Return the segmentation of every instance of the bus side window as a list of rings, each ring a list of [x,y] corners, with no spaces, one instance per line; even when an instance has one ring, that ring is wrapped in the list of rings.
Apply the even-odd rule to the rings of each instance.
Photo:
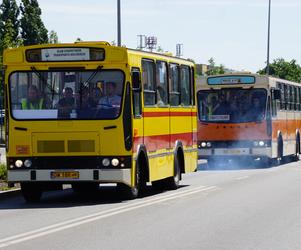
[[[281,94],[280,99],[279,101],[278,99],[277,105],[278,103],[277,108],[278,110],[282,110],[283,108],[283,99],[284,101],[283,91],[282,84],[278,83],[277,82],[277,87],[280,91]]]
[[[183,106],[187,106],[191,105],[191,96],[190,98],[191,92],[191,84],[190,71],[188,66],[181,65],[181,72],[180,76],[181,80],[180,86],[181,94],[181,103]]]
[[[283,86],[284,86],[284,107],[285,105],[284,109],[287,110],[289,110],[289,100],[288,96],[289,98],[288,91],[288,87],[285,83]]]
[[[298,93],[299,98],[298,105],[299,105],[299,109],[297,110],[301,110],[301,89],[299,86],[298,88],[299,92],[298,90],[299,95]]]
[[[293,87],[294,89],[294,109],[295,111],[298,110],[297,104],[298,106],[298,99],[297,101],[298,97],[298,92],[297,94],[298,88],[297,87]]]
[[[194,107],[195,104],[195,93],[194,95],[195,89],[195,72],[193,67],[191,67],[190,70],[190,89],[191,103]]]
[[[157,61],[156,64],[156,82],[157,90],[156,88],[157,94],[157,105],[160,106],[166,106],[168,103],[168,87],[167,68],[167,63],[162,61]]]
[[[277,104],[278,100],[275,99],[274,94],[274,89],[272,89],[272,104],[271,102],[272,110],[272,117],[276,117],[277,115]],[[270,105],[269,103],[268,105]]]
[[[179,80],[180,80],[179,75],[179,66],[176,64],[170,64],[170,94],[169,92],[170,100],[170,105],[173,106],[179,106],[180,104],[180,92],[179,85],[180,87]]]
[[[142,82],[144,94],[144,105],[147,106],[152,106],[156,104],[156,90],[155,71],[155,65],[153,61],[151,60],[142,59]]]
[[[294,110],[294,90],[293,86],[289,86],[289,94],[290,106],[290,110]]]

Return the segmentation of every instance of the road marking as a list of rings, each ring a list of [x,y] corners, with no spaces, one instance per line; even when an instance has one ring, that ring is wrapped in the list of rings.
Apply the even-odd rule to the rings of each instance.
[[[26,241],[47,235],[64,230],[84,224],[96,221],[105,218],[137,209],[145,207],[167,201],[183,197],[202,192],[215,190],[218,187],[214,186],[205,187],[207,186],[199,186],[199,187],[170,194],[158,197],[151,198],[143,201],[139,201],[134,203],[107,210],[78,218],[69,220],[64,222],[58,223],[38,229],[12,236],[6,238],[0,239],[0,249],[8,246]]]
[[[234,179],[236,180],[244,180],[249,178],[249,176],[242,176],[240,177]]]

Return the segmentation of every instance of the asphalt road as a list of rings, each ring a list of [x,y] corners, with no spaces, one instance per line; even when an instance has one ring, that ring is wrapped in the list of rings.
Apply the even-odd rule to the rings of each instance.
[[[264,169],[249,169],[215,170],[211,171],[203,170],[184,176],[181,188],[175,191],[155,192],[150,187],[145,197],[130,201],[122,201],[114,188],[108,185],[102,186],[98,192],[91,196],[75,194],[69,189],[62,191],[48,192],[39,204],[30,205],[25,203],[22,197],[15,197],[0,201],[0,248],[7,249],[159,249],[289,249],[301,249],[301,162]],[[202,169],[206,166],[202,164],[198,167]]]

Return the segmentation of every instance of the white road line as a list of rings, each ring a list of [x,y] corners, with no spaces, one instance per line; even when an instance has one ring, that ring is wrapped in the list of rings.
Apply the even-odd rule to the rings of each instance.
[[[4,238],[0,240],[0,248],[2,248],[15,244],[47,235],[64,230],[84,224],[92,222],[115,215],[152,205],[166,201],[191,195],[197,193],[216,189],[216,186],[212,186],[206,187],[201,185],[200,187],[162,196],[148,199],[143,201],[135,202],[134,204],[130,204],[100,212],[74,219],[44,227],[24,233]]]
[[[236,180],[244,180],[249,178],[249,176],[242,176],[240,177],[234,179]]]

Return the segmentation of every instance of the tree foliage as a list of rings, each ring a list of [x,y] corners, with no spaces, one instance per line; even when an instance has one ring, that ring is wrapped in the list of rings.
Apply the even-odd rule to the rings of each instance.
[[[44,25],[42,21],[41,16],[42,13],[37,0],[22,0],[20,5],[21,15],[22,15],[20,21],[21,31],[21,35],[24,45],[28,45],[48,43],[48,32]]]
[[[301,69],[300,65],[297,64],[296,60],[286,61],[282,58],[278,58],[273,61],[274,62],[269,65],[269,75],[277,77],[283,79],[297,82],[301,82]],[[258,71],[259,74],[266,74],[266,67]]]
[[[60,41],[58,41],[58,37],[57,33],[53,30],[52,29],[49,33],[49,41],[47,41],[51,44],[56,44]]]
[[[19,31],[20,24],[18,19],[20,11],[17,4],[15,0],[3,0],[1,5],[0,6],[0,41],[2,41],[7,32],[9,32],[11,37],[10,40],[15,41],[19,40],[18,39]]]
[[[224,65],[221,64],[218,66],[217,67],[213,58],[211,58],[208,60],[209,64],[209,68],[208,66],[209,70],[205,73],[208,75],[212,75],[223,74],[225,73],[225,69]]]

